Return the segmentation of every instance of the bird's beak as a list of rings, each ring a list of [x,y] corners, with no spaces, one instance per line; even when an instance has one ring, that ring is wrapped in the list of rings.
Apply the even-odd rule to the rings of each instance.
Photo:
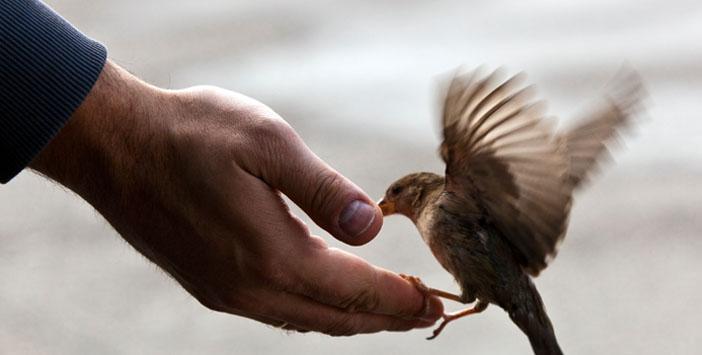
[[[395,204],[394,202],[390,202],[386,201],[383,197],[378,203],[378,205],[381,209],[383,216],[387,216],[395,213],[396,211]]]

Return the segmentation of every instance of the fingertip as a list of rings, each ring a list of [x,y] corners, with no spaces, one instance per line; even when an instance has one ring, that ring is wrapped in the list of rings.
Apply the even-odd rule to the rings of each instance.
[[[358,246],[366,244],[376,237],[383,225],[383,219],[382,212],[378,206],[373,202],[357,200],[351,202],[347,208],[340,214],[339,221],[339,227],[344,235],[340,240],[352,246]],[[355,210],[355,216],[351,217],[347,216],[350,210]],[[355,225],[351,226],[352,221]]]
[[[417,320],[434,321],[443,314],[443,306],[440,300],[433,296],[426,295],[418,290],[414,284],[401,277],[396,273],[385,270],[381,270],[379,273],[380,294],[384,301],[381,306],[377,311],[380,313],[402,318],[409,320]]]
[[[444,313],[444,309],[442,301],[438,298],[434,296],[430,296],[426,298],[427,304],[424,311],[422,316],[420,316],[420,320],[424,323],[431,325],[435,323]]]

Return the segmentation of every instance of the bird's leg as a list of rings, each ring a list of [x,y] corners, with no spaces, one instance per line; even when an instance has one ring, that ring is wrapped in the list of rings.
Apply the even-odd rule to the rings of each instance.
[[[489,304],[486,302],[478,301],[474,307],[467,309],[451,313],[444,313],[442,316],[443,320],[441,324],[433,331],[433,335],[427,338],[429,340],[436,338],[440,334],[447,324],[454,320],[473,314],[479,313],[486,309]],[[400,274],[401,277],[410,282],[422,293],[425,295],[432,295],[452,300],[463,304],[467,303],[461,296],[441,290],[430,288],[423,283],[419,277],[410,275]]]
[[[466,303],[460,296],[452,293],[437,289],[431,288],[424,284],[419,277],[404,274],[400,274],[401,277],[410,282],[422,293],[426,295],[431,295],[455,301],[461,303]]]
[[[473,314],[479,313],[486,309],[489,303],[478,301],[474,307],[460,311],[455,312],[442,315],[443,319],[441,324],[433,331],[433,335],[427,338],[427,340],[431,340],[437,337],[442,331],[448,323],[454,320]]]

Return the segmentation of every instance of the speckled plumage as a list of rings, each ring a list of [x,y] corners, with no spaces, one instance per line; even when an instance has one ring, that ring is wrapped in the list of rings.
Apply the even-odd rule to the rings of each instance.
[[[442,122],[444,138],[439,151],[446,164],[446,177],[427,172],[410,174],[396,181],[389,187],[381,204],[384,214],[400,213],[410,218],[440,264],[455,277],[462,291],[458,300],[466,304],[477,300],[475,314],[491,303],[503,308],[528,337],[536,354],[561,354],[560,349],[542,301],[530,278],[544,269],[566,232],[573,193],[606,153],[606,142],[616,137],[616,130],[627,125],[641,95],[641,84],[633,71],[622,71],[602,104],[573,128],[556,134],[543,118],[542,105],[532,102],[530,90],[519,88],[520,75],[501,82],[497,71],[484,77],[477,72],[455,75],[446,97]],[[435,332],[435,337],[447,322],[454,319],[445,316],[445,322]],[[425,291],[437,291],[422,285]]]

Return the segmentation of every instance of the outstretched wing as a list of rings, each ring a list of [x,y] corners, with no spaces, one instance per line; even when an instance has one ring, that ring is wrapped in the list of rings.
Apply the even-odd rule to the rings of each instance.
[[[498,71],[484,77],[478,70],[471,73],[457,74],[451,82],[444,104],[443,121],[444,140],[440,148],[441,154],[446,164],[446,190],[478,205],[491,220],[512,246],[522,266],[532,275],[537,275],[547,264],[547,258],[554,255],[558,243],[565,233],[571,202],[571,190],[569,182],[568,161],[564,149],[543,117],[543,104],[532,100],[532,89],[521,87],[522,75],[518,75],[501,82]]]
[[[560,135],[560,139],[564,145],[569,163],[568,173],[570,182],[574,188],[580,187],[582,183],[588,180],[589,176],[598,169],[598,163],[609,158],[608,147],[618,139],[618,132],[629,127],[632,122],[632,117],[642,109],[640,103],[643,95],[643,86],[637,73],[630,69],[625,68],[620,71],[610,85],[601,103],[580,119],[576,121],[575,125]]]

